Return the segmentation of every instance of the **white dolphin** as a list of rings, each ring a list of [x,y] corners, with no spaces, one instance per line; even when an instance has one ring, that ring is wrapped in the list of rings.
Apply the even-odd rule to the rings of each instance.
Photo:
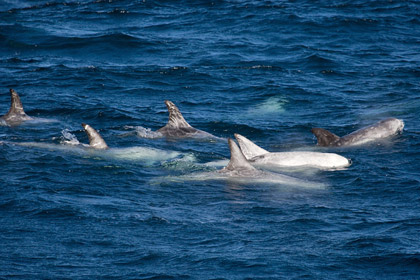
[[[325,184],[296,178],[289,176],[257,169],[250,164],[234,141],[229,138],[228,143],[230,148],[231,156],[230,160],[227,166],[220,170],[207,172],[196,173],[175,177],[165,177],[165,181],[171,180],[174,181],[198,181],[209,180],[226,181],[244,184],[271,184],[287,186],[310,188],[321,188],[326,186]]]
[[[239,134],[234,134],[244,155],[252,165],[260,166],[295,167],[300,167],[305,166],[323,169],[334,169],[347,167],[351,165],[351,160],[334,153],[326,153],[303,151],[281,152],[269,152],[260,147],[245,137]]]
[[[144,147],[109,148],[105,141],[95,129],[86,124],[82,124],[83,127],[89,138],[89,145],[80,143],[75,136],[63,130],[63,134],[65,138],[70,139],[69,141],[64,141],[64,144],[59,144],[39,142],[4,142],[8,144],[29,147],[39,148],[54,151],[61,151],[65,153],[70,153],[85,156],[91,156],[99,158],[112,160],[136,162],[138,161],[153,164],[157,162],[163,162],[169,160],[183,158],[184,154],[175,151],[167,150],[162,150],[154,148]]]

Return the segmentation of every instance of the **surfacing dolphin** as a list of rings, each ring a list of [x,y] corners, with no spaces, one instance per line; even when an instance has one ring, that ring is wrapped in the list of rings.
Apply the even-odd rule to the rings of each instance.
[[[234,134],[238,142],[242,152],[248,161],[253,165],[264,167],[265,166],[292,167],[297,167],[306,166],[323,169],[334,169],[347,167],[351,165],[351,161],[344,157],[334,153],[325,153],[304,151],[282,152],[269,152],[263,149],[242,135]]]
[[[59,151],[65,153],[79,155],[84,157],[89,156],[113,161],[132,162],[140,162],[146,166],[164,163],[168,161],[177,160],[181,162],[190,160],[194,161],[194,157],[189,154],[185,154],[169,150],[164,150],[153,148],[137,146],[132,147],[112,148],[108,148],[108,146],[99,133],[90,126],[86,124],[82,124],[84,129],[88,136],[90,144],[81,143],[77,140],[76,136],[65,130],[62,131],[64,139],[59,144],[55,143],[37,142],[0,142],[0,144],[4,144],[16,146],[45,149],[51,151]]]
[[[15,126],[19,125],[23,122],[28,120],[32,120],[34,118],[29,117],[24,111],[20,98],[16,91],[12,89],[10,89],[11,101],[11,105],[9,110],[8,113],[1,117],[0,116],[0,121],[5,123],[7,125],[11,126]]]
[[[88,136],[89,140],[89,145],[91,148],[98,149],[108,149],[109,147],[99,133],[93,128],[89,125],[84,123],[82,123],[82,127],[83,127],[85,131]]]
[[[303,180],[289,176],[257,169],[250,164],[234,141],[229,138],[228,142],[231,154],[230,160],[226,167],[218,171],[195,173],[178,177],[171,177],[174,181],[183,180],[181,181],[191,180],[195,181],[210,180],[217,180],[230,181],[242,184],[270,184],[292,186],[310,188],[316,188],[325,187],[325,184]]]
[[[171,138],[217,138],[211,134],[201,130],[193,128],[190,124],[187,123],[179,110],[175,104],[169,100],[165,100],[166,105],[169,113],[169,118],[168,123],[163,127],[156,131],[160,133],[164,136]]]
[[[353,132],[347,135],[340,137],[332,133],[327,130],[320,128],[314,128],[310,131],[316,136],[318,143],[317,145],[326,147],[328,146],[333,147],[348,146],[359,145],[367,143],[373,141],[385,138],[401,133],[404,127],[404,123],[402,120],[394,118],[389,118]]]
[[[122,160],[139,160],[149,162],[156,162],[176,159],[183,155],[179,153],[174,151],[169,151],[152,148],[142,147],[113,148],[109,148],[108,146],[100,134],[93,128],[89,125],[83,123],[82,125],[89,139],[89,147],[99,151],[100,152],[103,151],[99,156],[103,156],[105,158],[117,159]]]

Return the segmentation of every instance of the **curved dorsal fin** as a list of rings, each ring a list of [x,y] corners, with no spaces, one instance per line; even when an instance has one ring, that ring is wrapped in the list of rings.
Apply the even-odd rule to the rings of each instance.
[[[169,118],[168,122],[166,126],[175,127],[173,128],[186,127],[191,127],[185,120],[181,113],[177,107],[174,103],[168,100],[165,100],[165,103],[167,107],[169,114]]]
[[[10,108],[8,112],[5,116],[10,116],[15,115],[26,116],[26,113],[25,113],[19,96],[15,90],[11,89],[10,90],[11,100],[11,104]]]
[[[108,147],[106,143],[99,133],[93,128],[89,125],[84,123],[82,123],[82,127],[83,127],[85,131],[88,136],[89,140],[90,144],[89,142],[90,147],[94,148],[95,149],[108,149]]]
[[[310,131],[316,136],[318,143],[318,145],[321,146],[329,146],[335,143],[340,140],[340,137],[332,133],[327,130],[320,128],[314,128]]]
[[[231,156],[230,160],[228,164],[224,169],[225,170],[233,171],[238,170],[256,170],[248,161],[234,141],[230,138],[228,138],[228,142],[231,154]]]
[[[248,159],[265,154],[270,152],[263,149],[245,137],[239,134],[234,134],[234,135],[238,142],[242,152],[244,156]]]

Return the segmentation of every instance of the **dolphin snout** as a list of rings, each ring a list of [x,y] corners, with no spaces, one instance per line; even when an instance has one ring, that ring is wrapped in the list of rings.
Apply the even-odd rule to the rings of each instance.
[[[400,129],[398,130],[402,131],[405,125],[404,121],[400,120],[399,119],[400,123],[399,127]]]
[[[9,90],[11,95],[17,95],[17,92],[13,89],[11,89]]]

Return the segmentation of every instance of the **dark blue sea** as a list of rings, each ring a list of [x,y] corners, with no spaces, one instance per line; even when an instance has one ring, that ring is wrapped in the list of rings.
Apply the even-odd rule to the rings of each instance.
[[[26,113],[36,119],[18,126],[0,126],[0,279],[420,279],[420,3],[416,1],[369,1],[365,0],[293,1],[115,1],[35,1],[5,0],[0,2],[0,115],[6,114],[10,105],[9,88],[19,92]],[[195,174],[209,174],[222,167],[230,155],[227,138],[238,132],[271,152],[296,151],[334,152],[351,159],[353,163],[350,167],[338,170],[312,170],[308,169],[275,171],[300,179],[324,184],[319,188],[290,187],[280,184],[240,183],[227,180],[187,180]],[[389,117],[403,119],[406,127],[401,135],[369,144],[354,147],[318,148],[310,128],[321,127],[341,136]],[[167,123],[169,117],[164,100],[173,100],[191,125],[221,139],[171,139],[155,137],[155,131]],[[97,152],[68,143],[89,143],[81,125],[83,121],[100,131],[111,152]]]

